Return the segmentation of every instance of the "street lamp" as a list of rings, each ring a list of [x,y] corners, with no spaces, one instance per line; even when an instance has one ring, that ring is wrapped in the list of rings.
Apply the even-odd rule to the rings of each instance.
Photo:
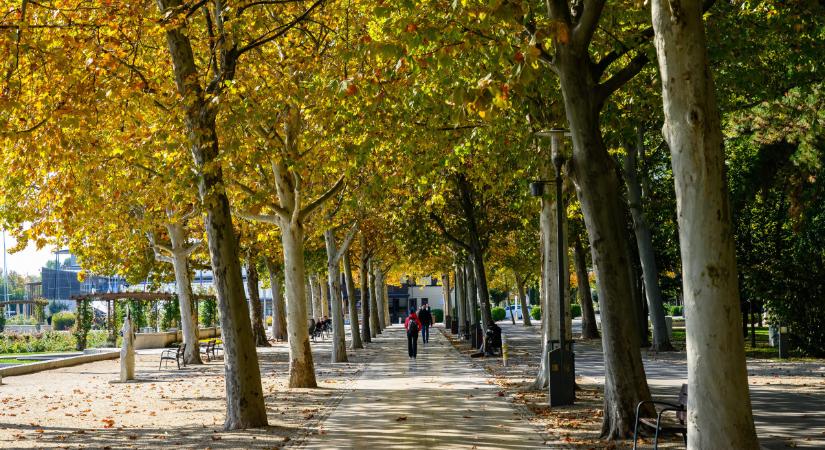
[[[570,135],[569,131],[562,129],[553,129],[546,131],[539,131],[533,134],[538,137],[550,137],[552,159],[555,169],[556,203],[558,279],[559,315],[559,335],[558,348],[550,350],[548,365],[549,375],[548,381],[551,406],[573,405],[575,398],[575,380],[572,341],[568,350],[566,339],[565,303],[566,299],[564,288],[565,284],[564,279],[565,269],[562,263],[564,259],[563,226],[562,219],[564,212],[562,198],[562,169],[565,159],[561,149],[561,138]],[[530,183],[531,196],[543,196],[543,185],[548,184],[554,180],[538,180]]]

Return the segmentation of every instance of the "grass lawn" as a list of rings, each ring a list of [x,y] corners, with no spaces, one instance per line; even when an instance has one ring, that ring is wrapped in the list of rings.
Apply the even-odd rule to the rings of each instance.
[[[13,358],[0,358],[0,364],[28,364],[37,362],[41,362],[40,361],[36,360],[21,360]]]
[[[745,347],[746,357],[751,358],[780,360],[778,357],[778,348],[769,346],[768,327],[755,327],[755,340],[756,345],[752,347],[751,329],[748,327],[748,334],[745,340]],[[673,327],[672,344],[678,348],[685,348],[686,330],[682,327]],[[787,361],[791,360],[802,361],[816,360],[816,358],[807,358],[801,355],[797,355],[792,352],[790,358],[781,361]]]

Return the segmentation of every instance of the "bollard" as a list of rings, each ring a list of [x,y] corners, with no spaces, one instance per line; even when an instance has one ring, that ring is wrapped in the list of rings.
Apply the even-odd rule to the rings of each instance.
[[[508,346],[506,338],[506,335],[502,334],[502,354],[503,366],[507,368],[508,350]]]

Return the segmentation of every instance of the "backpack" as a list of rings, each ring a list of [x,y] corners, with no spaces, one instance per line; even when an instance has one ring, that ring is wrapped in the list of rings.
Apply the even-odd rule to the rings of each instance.
[[[414,319],[410,319],[408,325],[408,331],[407,329],[408,334],[415,334],[419,332],[418,324]]]

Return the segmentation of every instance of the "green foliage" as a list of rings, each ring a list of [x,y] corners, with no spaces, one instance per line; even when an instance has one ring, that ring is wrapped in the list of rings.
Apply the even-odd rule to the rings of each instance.
[[[74,338],[71,334],[64,332],[48,331],[44,333],[29,334],[15,333],[11,333],[0,335],[0,353],[18,353],[41,352],[53,352],[70,351],[75,349],[76,343]]]
[[[582,314],[582,310],[580,305],[576,303],[574,303],[570,305],[571,316],[574,318],[580,317]]]
[[[55,331],[63,331],[71,329],[74,325],[76,321],[76,314],[69,312],[59,312],[52,315],[51,319],[52,321],[52,326]]]
[[[76,350],[84,350],[87,346],[88,335],[94,318],[93,309],[89,300],[79,301],[77,305],[76,320],[72,334],[75,338]]]
[[[51,301],[48,306],[48,312],[50,316],[62,311],[69,310],[69,305],[64,302],[55,301]]]
[[[6,322],[5,315],[5,309],[4,307],[0,307],[0,332],[1,334],[4,330]]]
[[[438,323],[443,322],[444,318],[444,311],[439,308],[435,308],[431,310],[433,317],[434,322]]]
[[[145,301],[129,299],[131,300],[117,302],[116,311],[116,320],[115,327],[118,331],[122,326],[126,311],[127,305],[131,313],[136,328],[142,328],[148,326],[147,305]]]
[[[502,320],[506,318],[506,313],[503,307],[494,307],[491,309],[491,313],[493,321],[498,321]]]
[[[530,312],[531,318],[535,320],[541,320],[541,307],[538,305],[534,306],[533,306]]]
[[[684,307],[680,305],[666,304],[664,306],[667,314],[671,316],[683,316],[684,311]]]
[[[35,317],[26,317],[22,314],[18,314],[8,319],[7,324],[10,325],[35,325],[38,323]]]
[[[166,301],[163,304],[161,316],[161,328],[165,330],[171,328],[179,328],[181,321],[180,307],[176,295],[172,300]]]
[[[199,320],[201,325],[205,327],[212,327],[217,324],[218,318],[217,301],[213,298],[207,298],[199,302]],[[268,325],[271,325],[271,317],[268,320]]]

